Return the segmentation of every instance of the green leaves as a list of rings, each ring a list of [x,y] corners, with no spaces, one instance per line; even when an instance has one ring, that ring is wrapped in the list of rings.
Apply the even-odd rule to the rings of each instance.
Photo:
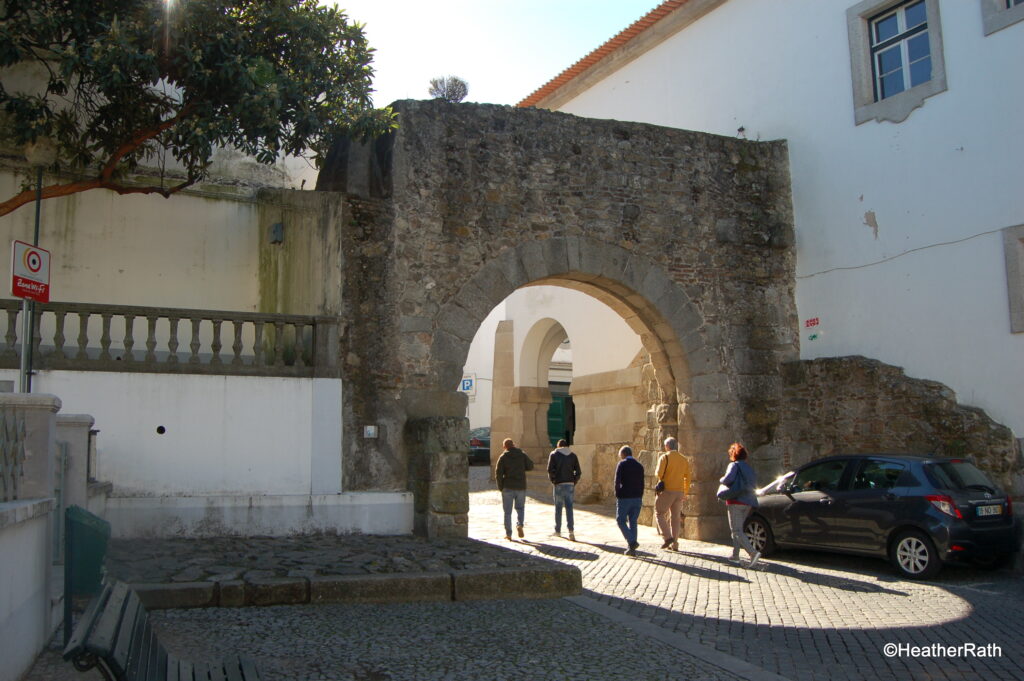
[[[0,3],[0,104],[4,144],[19,146],[40,136],[55,138],[61,151],[59,163],[113,178],[159,154],[171,154],[194,180],[204,178],[214,147],[233,147],[269,165],[282,154],[312,154],[317,163],[337,134],[377,135],[396,127],[393,112],[371,107],[372,55],[361,28],[336,9],[321,6],[314,0],[191,0],[166,4],[161,0],[6,0]],[[31,89],[19,76],[33,69],[46,81]]]

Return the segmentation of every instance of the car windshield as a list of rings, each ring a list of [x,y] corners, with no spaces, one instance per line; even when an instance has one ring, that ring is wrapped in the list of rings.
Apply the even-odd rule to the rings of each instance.
[[[926,468],[939,487],[952,490],[969,489],[976,489],[995,492],[997,487],[989,480],[985,474],[968,461],[955,460],[953,461],[929,464]]]

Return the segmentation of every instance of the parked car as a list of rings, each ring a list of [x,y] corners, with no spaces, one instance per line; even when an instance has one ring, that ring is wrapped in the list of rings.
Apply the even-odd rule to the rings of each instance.
[[[1012,500],[968,460],[906,455],[838,455],[817,460],[781,477],[758,491],[760,506],[753,510],[744,526],[756,549],[769,556],[777,548],[806,548],[887,558],[904,577],[927,580],[937,574],[945,562],[971,561],[992,566],[1016,550]]]
[[[477,464],[490,465],[490,427],[481,427],[470,430],[469,449],[469,458],[468,460],[470,465]]]

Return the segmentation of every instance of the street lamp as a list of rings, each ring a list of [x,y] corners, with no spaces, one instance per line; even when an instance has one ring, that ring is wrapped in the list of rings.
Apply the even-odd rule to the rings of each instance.
[[[56,145],[50,138],[40,137],[25,146],[24,155],[30,166],[36,168],[36,195],[33,246],[38,246],[40,230],[43,173],[45,167],[54,163],[57,155]],[[25,297],[22,308],[22,349],[20,361],[19,392],[31,393],[31,356],[33,340],[34,305]]]

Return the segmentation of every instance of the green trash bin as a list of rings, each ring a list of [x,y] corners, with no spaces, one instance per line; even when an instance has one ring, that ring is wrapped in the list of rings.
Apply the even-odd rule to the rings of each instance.
[[[102,582],[103,565],[111,532],[110,523],[78,506],[71,506],[65,510],[65,555],[66,587],[72,596],[91,596],[99,593]]]

